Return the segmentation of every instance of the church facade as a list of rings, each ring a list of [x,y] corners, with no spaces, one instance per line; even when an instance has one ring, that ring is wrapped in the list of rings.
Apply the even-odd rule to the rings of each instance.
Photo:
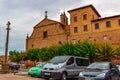
[[[69,25],[68,24],[68,19],[65,13],[61,14],[60,17],[61,22],[56,21],[49,19],[48,19],[47,15],[47,11],[45,17],[40,23],[38,23],[35,27],[34,25],[34,29],[30,37],[28,36],[27,35],[26,44],[26,51],[33,48],[38,48],[47,47],[53,45],[60,44],[67,41],[68,39],[68,34],[66,33],[68,29]]]
[[[94,7],[93,5],[89,5],[74,9],[68,11],[70,15],[70,23],[68,26],[68,19],[65,13],[62,13],[60,16],[60,22],[48,19],[47,15],[47,11],[45,17],[41,22],[34,26],[34,29],[31,35],[32,36],[27,36],[26,41],[26,51],[33,48],[40,48],[54,45],[69,41],[74,43],[86,40],[90,40],[90,41],[99,43],[103,42],[107,42],[114,46],[119,46],[120,44],[120,15],[115,15],[107,17],[101,17],[101,16],[98,12]]]

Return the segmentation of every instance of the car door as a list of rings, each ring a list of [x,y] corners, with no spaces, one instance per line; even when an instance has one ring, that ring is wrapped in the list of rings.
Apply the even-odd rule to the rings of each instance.
[[[70,57],[66,64],[66,70],[68,74],[68,77],[71,77],[75,75],[74,72],[75,65],[74,62],[74,57]]]

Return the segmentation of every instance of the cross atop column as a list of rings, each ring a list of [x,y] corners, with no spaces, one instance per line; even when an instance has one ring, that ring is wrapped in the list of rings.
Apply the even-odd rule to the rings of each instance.
[[[45,11],[45,18],[49,17],[47,15],[48,11]]]
[[[6,25],[7,25],[7,28],[5,29],[10,30],[10,24],[11,24],[9,20]]]

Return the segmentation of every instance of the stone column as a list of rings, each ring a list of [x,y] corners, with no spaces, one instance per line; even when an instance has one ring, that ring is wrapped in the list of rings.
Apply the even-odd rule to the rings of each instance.
[[[7,25],[6,23],[7,27],[6,29],[7,31],[6,39],[5,50],[5,64],[9,63],[8,62],[7,57],[8,59],[8,48],[9,36],[10,24],[12,24],[8,21]]]

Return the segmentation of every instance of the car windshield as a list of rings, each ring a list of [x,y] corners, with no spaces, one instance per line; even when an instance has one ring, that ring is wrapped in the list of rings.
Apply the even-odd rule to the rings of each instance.
[[[94,63],[90,64],[87,68],[88,69],[109,69],[108,63]]]
[[[10,63],[8,64],[10,65],[17,65],[17,63],[12,63],[14,62]]]
[[[47,63],[44,62],[42,62],[36,65],[38,67],[42,67]]]
[[[68,56],[57,56],[53,58],[50,62],[51,63],[56,63],[54,64],[63,63],[67,60]]]

